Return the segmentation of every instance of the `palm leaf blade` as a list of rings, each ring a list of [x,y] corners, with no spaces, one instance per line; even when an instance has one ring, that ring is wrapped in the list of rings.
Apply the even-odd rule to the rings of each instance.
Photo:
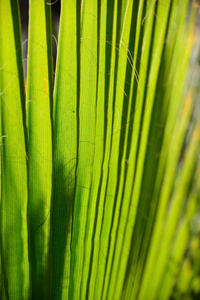
[[[27,163],[28,157],[26,145],[25,128],[25,100],[23,70],[19,21],[19,13],[16,1],[0,1],[0,21],[2,30],[0,36],[1,49],[0,54],[0,64],[1,68],[0,72],[1,108],[1,201],[1,255],[3,270],[6,297],[28,298],[30,294],[29,259],[28,254],[28,221],[27,217],[28,205],[28,188]]]
[[[52,191],[52,69],[51,46],[51,22],[50,7],[46,5],[46,1],[39,1],[31,0],[29,3],[29,33],[28,56],[27,87],[27,119],[29,142],[29,177],[30,199],[29,211],[30,221],[30,236],[31,254],[32,270],[33,298],[37,299],[39,298],[48,299],[51,291],[51,287],[49,283],[51,279],[51,268],[50,253],[51,249],[50,240],[50,228],[51,212],[50,214]]]

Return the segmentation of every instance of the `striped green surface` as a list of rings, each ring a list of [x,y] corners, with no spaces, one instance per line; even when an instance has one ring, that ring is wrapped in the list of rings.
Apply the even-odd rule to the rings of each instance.
[[[200,127],[199,120],[195,117],[199,108],[195,87],[190,85],[188,78],[195,39],[194,22],[198,6],[195,0],[190,6],[188,0],[75,0],[61,1],[61,10],[55,76],[53,72],[52,56],[51,5],[44,0],[29,0],[28,67],[26,85],[24,80],[18,0],[0,0],[0,155],[0,254],[0,299],[28,299],[140,299],[189,299],[200,294],[199,260],[200,254],[199,181]],[[200,51],[196,41],[196,53]]]

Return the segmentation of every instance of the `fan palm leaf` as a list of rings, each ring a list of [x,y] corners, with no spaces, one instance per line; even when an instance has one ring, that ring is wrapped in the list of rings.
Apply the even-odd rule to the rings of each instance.
[[[199,173],[200,134],[198,93],[199,83],[194,87],[192,73],[198,64],[200,50],[197,35],[199,29],[194,25],[199,9],[198,1],[178,0],[76,0],[62,1],[55,73],[53,72],[52,49],[51,9],[54,3],[33,0],[29,1],[28,67],[26,85],[24,79],[20,22],[20,17],[17,0],[0,0],[0,115],[1,158],[0,213],[0,299],[161,299],[195,299],[200,293],[199,285],[200,277],[200,233],[199,198],[200,186]]]

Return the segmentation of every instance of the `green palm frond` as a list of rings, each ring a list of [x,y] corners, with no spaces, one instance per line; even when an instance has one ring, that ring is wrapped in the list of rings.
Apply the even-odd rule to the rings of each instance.
[[[200,79],[199,65],[200,49],[198,39],[199,29],[195,22],[200,10],[198,1],[180,0],[62,0],[55,75],[54,79],[52,53],[51,4],[44,0],[29,0],[28,64],[26,85],[24,77],[19,9],[17,0],[0,0],[0,135],[1,139],[0,230],[0,299],[105,299],[137,299],[141,300],[186,299],[196,299],[200,294],[200,156],[199,90],[200,83],[194,84],[193,70],[195,69],[195,80]]]

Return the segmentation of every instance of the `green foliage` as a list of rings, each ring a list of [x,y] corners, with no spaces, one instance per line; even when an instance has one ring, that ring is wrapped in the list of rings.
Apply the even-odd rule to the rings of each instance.
[[[198,6],[196,1],[189,5],[189,0],[62,0],[55,78],[53,85],[51,14],[51,6],[44,0],[29,0],[28,68],[26,87],[24,80],[19,12],[17,0],[0,0],[0,128],[1,146],[0,179],[0,299],[137,299],[141,300],[192,299],[200,294],[199,284],[200,280],[200,164],[199,160],[200,146],[200,124],[195,112],[199,107],[195,90],[188,78],[196,33],[194,24]],[[197,44],[196,52],[200,52]]]

